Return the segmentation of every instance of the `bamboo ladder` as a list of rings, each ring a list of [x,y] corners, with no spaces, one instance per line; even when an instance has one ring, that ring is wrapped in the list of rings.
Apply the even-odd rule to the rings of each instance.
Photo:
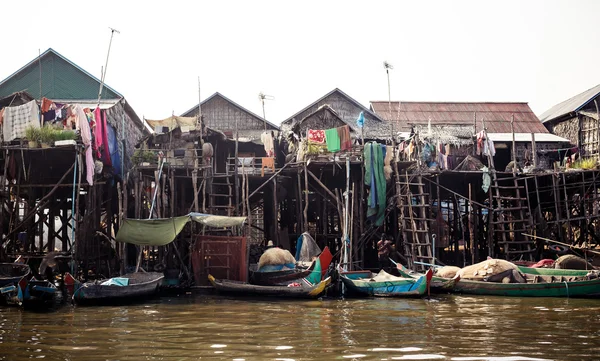
[[[410,175],[406,171],[404,176],[400,176],[401,193],[399,194],[401,211],[403,222],[403,232],[406,257],[408,258],[409,267],[413,269],[424,269],[424,265],[415,264],[415,261],[426,263],[433,263],[433,252],[429,232],[429,224],[434,221],[428,217],[428,210],[430,206],[428,199],[429,194],[425,193],[423,180],[421,174],[414,174]],[[416,187],[417,194],[413,194],[411,190],[411,186]],[[413,205],[413,198],[416,198],[416,203]]]
[[[531,219],[530,215],[526,215],[525,211],[529,209],[528,204],[528,193],[526,198],[521,197],[521,190],[527,189],[526,179],[517,176],[516,171],[516,151],[513,129],[513,144],[512,148],[513,170],[511,177],[499,179],[496,172],[493,158],[489,152],[487,155],[490,168],[493,186],[492,198],[496,200],[496,207],[492,210],[496,216],[491,222],[493,230],[493,239],[488,241],[488,244],[492,246],[490,249],[490,256],[494,257],[493,242],[497,234],[501,234],[501,240],[497,242],[504,250],[505,257],[509,260],[516,260],[524,257],[529,260],[533,260],[532,241],[522,239],[522,233],[530,232],[531,226]],[[484,133],[487,140],[488,135],[484,125]],[[511,129],[513,126],[514,118],[511,118]],[[519,180],[525,182],[524,186],[519,184]]]

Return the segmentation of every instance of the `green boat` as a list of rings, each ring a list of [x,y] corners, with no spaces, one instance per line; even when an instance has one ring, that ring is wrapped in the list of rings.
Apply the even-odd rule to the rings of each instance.
[[[525,283],[503,283],[476,281],[462,279],[455,284],[453,291],[457,293],[479,295],[490,295],[516,297],[568,297],[593,298],[600,297],[600,279],[597,271],[574,270],[548,269],[538,268],[519,267],[527,282]]]
[[[382,269],[377,275],[369,271],[352,271],[340,273],[340,277],[343,282],[353,294],[386,297],[417,297],[426,294],[429,288],[433,271],[431,270],[417,278],[413,277],[397,277],[387,273]]]

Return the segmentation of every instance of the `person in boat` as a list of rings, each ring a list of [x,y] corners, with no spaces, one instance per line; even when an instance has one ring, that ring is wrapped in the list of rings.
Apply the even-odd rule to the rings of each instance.
[[[265,250],[267,250],[273,248],[274,248],[274,246],[273,241],[269,240],[268,242]]]
[[[379,265],[381,269],[389,273],[393,272],[392,262],[390,260],[391,255],[394,251],[394,247],[392,242],[384,233],[381,237],[377,244],[378,257],[379,261]]]

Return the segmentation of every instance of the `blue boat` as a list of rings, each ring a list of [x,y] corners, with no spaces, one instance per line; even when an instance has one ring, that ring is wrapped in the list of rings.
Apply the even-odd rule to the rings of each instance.
[[[27,277],[30,275],[30,269],[28,265],[16,263],[0,263],[0,303],[7,305],[21,305],[23,301],[23,293],[20,285],[25,285]]]
[[[393,297],[418,297],[423,295],[428,292],[433,272],[431,269],[424,274],[417,278],[400,277],[394,276],[382,270],[377,275],[369,271],[352,271],[340,273],[340,277],[349,290],[357,294],[370,296]]]
[[[26,283],[27,284],[22,291],[23,299],[23,304],[25,308],[36,309],[46,309],[51,308],[56,305],[57,296],[59,292],[56,286],[52,282],[33,278]]]

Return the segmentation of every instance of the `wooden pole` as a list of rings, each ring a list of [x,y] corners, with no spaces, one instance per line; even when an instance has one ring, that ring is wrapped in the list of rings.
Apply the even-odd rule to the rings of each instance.
[[[251,193],[248,197],[249,198],[250,198],[256,194],[264,187],[269,184],[270,184],[270,181],[276,177],[278,175],[288,166],[292,164],[300,164],[298,163],[291,163],[291,162],[286,164],[276,172],[268,179],[264,182]],[[238,208],[240,205],[242,204],[238,204]]]
[[[516,149],[515,135],[514,128],[514,114],[511,115],[511,119],[510,126],[511,124],[512,142],[512,151],[513,171],[513,175],[515,175],[517,171]],[[487,133],[486,136],[487,138]]]
[[[280,245],[279,234],[278,216],[279,210],[279,205],[277,197],[277,178],[274,178],[272,182],[273,182],[273,213],[274,217],[273,220],[274,228],[274,232],[273,236],[274,244],[278,246]]]
[[[308,208],[309,202],[308,197],[309,199],[308,178],[308,174],[307,165],[305,161],[304,163],[304,171],[305,191],[305,203],[303,212],[304,226],[304,232],[308,232]]]
[[[594,103],[596,108],[597,122],[597,139],[598,143],[597,144],[597,151],[599,159],[600,157],[600,108],[596,99],[594,99]]]
[[[472,185],[473,184],[469,183],[469,203],[468,201],[469,208],[468,225],[469,229],[469,233],[471,244],[471,264],[475,264],[477,260],[476,252],[477,248],[473,224],[474,218],[474,207],[472,201]]]
[[[538,162],[537,155],[537,150],[535,138],[535,133],[532,132],[531,134],[532,142],[532,155],[533,167],[536,168],[537,168],[538,165],[537,160]]]
[[[297,197],[296,201],[297,207],[297,224],[296,231],[298,234],[302,233],[301,228],[304,224],[303,220],[302,203],[302,194],[301,177],[299,171],[297,174]]]

